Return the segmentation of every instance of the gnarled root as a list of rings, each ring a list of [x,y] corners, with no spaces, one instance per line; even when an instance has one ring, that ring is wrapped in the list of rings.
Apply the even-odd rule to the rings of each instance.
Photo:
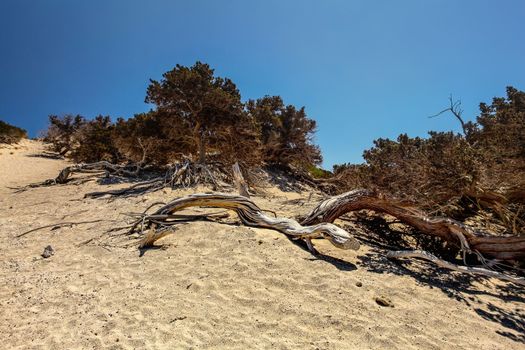
[[[27,185],[16,189],[19,192],[24,191],[30,188],[42,187],[68,183],[72,181],[71,176],[76,173],[91,174],[83,178],[75,179],[80,183],[85,182],[85,180],[94,177],[98,177],[102,175],[106,176],[109,175],[131,177],[137,177],[142,169],[142,164],[119,165],[113,164],[106,161],[100,161],[100,162],[72,165],[61,170],[57,177],[40,182]]]
[[[324,237],[337,247],[343,249],[359,249],[360,243],[344,230],[330,223],[322,223],[309,226],[303,226],[293,219],[283,218],[273,218],[265,215],[261,209],[251,200],[242,196],[216,193],[218,194],[195,194],[176,199],[163,206],[151,215],[144,214],[131,228],[130,233],[139,229],[142,233],[146,232],[144,237],[140,244],[141,248],[150,245],[167,234],[167,230],[173,223],[172,214],[186,208],[200,206],[229,209],[235,211],[243,224],[248,226],[273,229],[281,232],[295,239],[307,239]]]

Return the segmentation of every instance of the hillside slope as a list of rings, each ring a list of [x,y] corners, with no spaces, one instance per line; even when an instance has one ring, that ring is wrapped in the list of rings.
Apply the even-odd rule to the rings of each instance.
[[[209,222],[198,222],[181,225],[175,233],[158,242],[162,248],[148,250],[141,258],[134,242],[121,237],[113,240],[103,239],[81,244],[111,228],[123,225],[126,212],[140,212],[156,201],[167,201],[181,195],[206,190],[196,189],[175,191],[167,190],[128,199],[82,199],[85,192],[123,185],[101,185],[91,182],[76,186],[69,185],[33,189],[16,194],[9,188],[54,177],[67,161],[35,157],[44,147],[36,141],[24,140],[21,144],[0,148],[0,244],[2,248],[0,264],[0,336],[6,348],[46,348],[61,349],[84,348],[208,348],[349,349],[387,348],[392,349],[521,349],[525,342],[525,299],[521,290],[494,280],[452,274],[423,263],[395,263],[382,258],[382,249],[364,244],[360,251],[342,251],[323,241],[315,241],[316,247],[325,254],[325,258],[316,258],[275,231]],[[266,197],[255,197],[254,201],[263,208],[276,211],[277,215],[291,217],[308,211],[320,199],[315,194],[305,206],[289,204],[287,200],[310,195],[270,189]],[[95,223],[37,231],[20,238],[15,236],[32,228],[59,222],[105,220]],[[56,254],[45,260],[40,255],[47,245],[52,245]],[[382,307],[375,302],[376,297],[388,298],[395,307]]]

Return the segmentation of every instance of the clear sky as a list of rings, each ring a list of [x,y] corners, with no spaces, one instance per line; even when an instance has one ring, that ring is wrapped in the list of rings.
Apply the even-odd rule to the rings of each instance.
[[[308,115],[318,121],[316,141],[321,147],[327,169],[335,163],[361,162],[362,151],[372,145],[373,138],[392,137],[404,132],[412,136],[425,136],[428,130],[460,130],[453,117],[426,118],[446,107],[449,94],[462,99],[465,119],[475,119],[480,101],[490,102],[493,96],[504,96],[507,84],[525,90],[525,1],[442,0],[386,1],[316,0],[161,1],[107,0],[0,0],[0,118],[27,129],[32,137],[45,128],[48,114],[76,113],[90,118],[99,114],[128,117],[151,108],[143,102],[149,78],[158,79],[177,64],[190,65],[197,60],[209,63],[218,75],[229,77],[238,85],[244,100],[270,94],[280,94],[287,103],[306,107]]]

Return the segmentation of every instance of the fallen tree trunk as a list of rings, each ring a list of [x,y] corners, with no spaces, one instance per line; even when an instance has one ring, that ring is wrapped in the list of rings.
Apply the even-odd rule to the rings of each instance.
[[[235,211],[243,224],[248,226],[273,229],[281,232],[295,239],[327,238],[335,246],[342,249],[359,249],[360,243],[346,231],[330,223],[321,223],[309,226],[303,226],[293,219],[283,218],[273,218],[265,215],[261,209],[251,200],[242,196],[217,193],[219,194],[196,194],[183,197],[173,200],[160,208],[152,214],[143,214],[132,226],[130,232],[139,231],[145,235],[140,244],[140,248],[152,245],[157,240],[168,234],[168,230],[174,223],[170,216],[176,212],[189,207],[198,207],[202,206],[227,209]]]
[[[98,173],[102,172],[111,174],[112,175],[132,177],[137,177],[142,169],[142,164],[121,165],[113,164],[106,161],[100,161],[94,163],[78,164],[64,168],[54,180],[55,183],[62,184],[66,183],[68,180],[70,175],[76,173]]]
[[[401,222],[415,228],[424,234],[439,237],[445,241],[456,246],[464,251],[478,253],[487,258],[502,260],[525,261],[525,237],[513,236],[492,236],[475,231],[460,222],[446,218],[432,218],[417,210],[405,206],[398,202],[381,197],[368,190],[358,189],[327,199],[316,206],[305,218],[300,221],[302,225],[312,225],[324,222],[332,223],[338,218],[346,213],[365,209],[388,214],[396,218]]]
[[[161,189],[165,186],[165,182],[163,178],[154,178],[154,179],[147,181],[140,182],[128,187],[122,189],[103,191],[98,191],[86,193],[83,198],[99,198],[107,195],[112,196],[125,196],[143,194]]]

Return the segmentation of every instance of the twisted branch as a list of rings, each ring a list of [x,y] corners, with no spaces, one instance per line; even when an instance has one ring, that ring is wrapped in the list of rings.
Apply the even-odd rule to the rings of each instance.
[[[323,222],[332,223],[341,216],[349,212],[366,209],[381,213],[385,213],[395,217],[403,223],[415,228],[424,234],[438,237],[466,251],[476,252],[486,257],[501,260],[525,260],[525,237],[515,236],[493,236],[477,232],[458,221],[446,218],[432,218],[417,210],[409,208],[398,202],[381,197],[368,190],[358,189],[328,199],[318,204],[300,223],[304,225],[311,225]]]
[[[147,231],[140,244],[140,248],[152,245],[157,240],[169,233],[167,229],[173,224],[173,220],[170,216],[174,213],[186,208],[200,206],[229,209],[236,212],[243,224],[247,226],[273,229],[281,232],[296,239],[326,238],[335,246],[342,249],[359,249],[360,243],[344,230],[330,223],[322,223],[310,226],[303,226],[293,219],[283,218],[273,218],[265,215],[261,209],[251,200],[242,196],[216,193],[218,194],[195,194],[176,199],[168,203],[150,215],[145,214],[134,223],[130,232],[136,231],[140,228],[141,233]]]

